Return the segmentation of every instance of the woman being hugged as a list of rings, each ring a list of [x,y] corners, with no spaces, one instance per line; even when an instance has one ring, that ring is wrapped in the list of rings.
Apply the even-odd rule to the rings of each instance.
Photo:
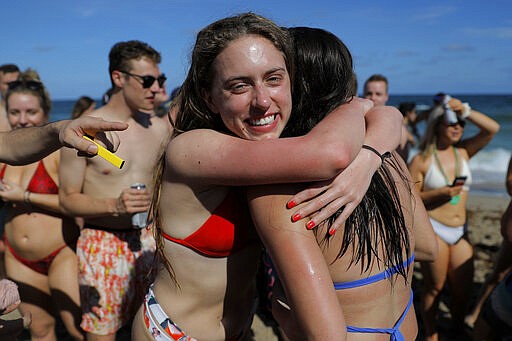
[[[293,184],[252,187],[248,189],[251,209],[256,227],[276,266],[284,292],[277,286],[274,298],[273,313],[289,338],[295,340],[387,339],[391,334],[391,340],[413,339],[418,334],[412,299],[411,283],[414,258],[431,261],[438,250],[423,204],[411,184],[406,165],[396,153],[384,157],[369,145],[363,145],[367,163],[377,162],[379,166],[363,199],[337,234],[331,235],[332,224],[345,209],[339,210],[325,223],[320,224],[315,232],[302,229],[300,225],[292,224],[284,207],[290,196],[303,188],[305,184]],[[356,93],[351,54],[341,40],[331,33],[320,29],[301,27],[289,28],[294,39],[296,63],[302,67],[297,69],[295,84],[300,91],[294,93],[294,113],[284,133],[292,136],[305,134],[340,104],[352,101]],[[364,174],[344,172],[340,174],[355,182]],[[351,166],[360,160],[356,159]]]
[[[250,13],[218,20],[198,33],[189,72],[176,101],[178,114],[175,123],[175,135],[168,144],[163,162],[163,176],[157,176],[152,214],[158,251],[166,263],[166,269],[162,268],[135,319],[132,338],[136,340],[194,338],[205,340],[244,339],[249,329],[255,301],[255,278],[261,247],[248,212],[244,186],[271,183],[311,181],[330,179],[346,168],[359,151],[364,135],[364,113],[370,107],[367,101],[356,100],[333,113],[309,134],[298,138],[278,139],[291,114],[291,76],[293,69],[293,53],[287,32],[268,19]],[[355,195],[340,199],[342,205],[351,204]],[[400,129],[400,113],[396,114],[396,129]]]
[[[65,219],[59,210],[58,185],[59,150],[39,161],[25,166],[3,166],[0,171],[0,177],[3,183],[0,195],[7,206],[4,238],[6,245],[5,259],[7,276],[18,284],[21,300],[20,311],[32,313],[32,322],[30,329],[32,339],[56,340],[54,329],[55,325],[55,313],[60,314],[68,332],[77,340],[84,340],[79,325],[81,316],[77,278],[78,268],[76,255],[73,248],[78,236],[78,228]],[[12,129],[18,129],[35,126],[41,126],[47,123],[51,106],[49,94],[35,71],[27,69],[17,81],[10,83],[6,98],[7,116]]]
[[[446,95],[443,100],[443,110],[439,116],[431,120],[419,148],[421,152],[414,157],[409,166],[410,171],[426,207],[439,244],[439,256],[434,263],[422,263],[421,267],[424,278],[424,285],[422,293],[422,314],[427,340],[438,340],[437,317],[440,294],[447,279],[450,289],[452,322],[455,330],[462,330],[465,316],[470,298],[473,278],[473,249],[466,237],[467,223],[466,205],[469,186],[472,180],[468,160],[488,144],[499,129],[498,123],[484,114],[470,108],[468,104]],[[480,129],[477,134],[462,140],[464,126],[468,121]]]

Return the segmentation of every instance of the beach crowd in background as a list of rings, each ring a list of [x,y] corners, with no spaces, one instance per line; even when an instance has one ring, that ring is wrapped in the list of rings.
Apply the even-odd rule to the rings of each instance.
[[[119,144],[116,154],[126,161],[120,168],[97,156],[89,159],[66,147],[28,165],[0,164],[1,233],[0,252],[0,340],[263,340],[251,321],[258,318],[278,340],[339,339],[385,334],[392,340],[512,340],[512,164],[510,131],[512,103],[505,113],[492,113],[463,96],[440,92],[425,96],[431,103],[419,103],[388,93],[393,81],[378,71],[366,80],[356,79],[349,49],[335,36],[321,29],[279,27],[267,19],[251,13],[218,20],[199,32],[186,81],[171,87],[159,66],[162,57],[157,48],[137,40],[113,42],[109,57],[110,87],[99,100],[86,93],[60,107],[52,101],[43,76],[29,66],[6,60],[0,67],[0,132],[42,126],[52,121],[90,115],[129,124],[128,130],[116,133]],[[501,234],[484,282],[477,283],[474,247],[480,243],[470,231],[485,229],[476,225],[468,208],[471,187],[488,182],[485,168],[474,171],[475,162],[497,138],[499,160],[480,158],[479,166],[499,164],[501,168],[491,184],[506,204],[492,227]],[[315,52],[325,56],[328,48],[330,58],[312,59]],[[317,76],[317,67],[331,77]],[[357,82],[364,86],[357,99]]]

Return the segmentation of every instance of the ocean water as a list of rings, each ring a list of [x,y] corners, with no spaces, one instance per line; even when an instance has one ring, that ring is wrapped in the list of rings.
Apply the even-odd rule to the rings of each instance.
[[[451,94],[452,96],[469,103],[471,107],[495,119],[500,125],[500,131],[486,147],[477,154],[470,160],[469,165],[473,175],[473,184],[471,188],[471,193],[497,196],[508,197],[505,188],[505,178],[509,160],[512,152],[512,95],[465,95]],[[396,95],[390,97],[388,104],[395,106],[402,102],[415,102],[419,108],[429,108],[432,104],[432,96],[428,95]],[[74,100],[54,100],[50,120],[53,121],[69,118],[74,104]],[[474,135],[478,130],[471,124],[467,124],[464,134],[465,137]],[[418,127],[421,134],[425,128],[425,123],[420,123]],[[97,99],[95,103],[101,103],[101,100]],[[412,154],[417,151],[413,150]]]

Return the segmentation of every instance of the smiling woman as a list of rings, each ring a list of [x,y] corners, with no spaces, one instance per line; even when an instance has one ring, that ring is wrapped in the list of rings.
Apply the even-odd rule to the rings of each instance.
[[[255,277],[262,248],[251,221],[244,186],[270,183],[301,182],[330,179],[346,168],[359,151],[364,135],[364,113],[371,108],[370,101],[355,99],[337,108],[308,134],[300,137],[278,139],[291,115],[291,84],[294,69],[292,47],[288,32],[269,20],[253,13],[245,13],[219,20],[207,26],[198,33],[188,74],[174,103],[177,116],[174,125],[174,135],[167,147],[155,179],[151,216],[158,250],[164,263],[133,324],[133,340],[179,337],[215,340],[242,339],[248,335],[256,298]],[[373,172],[366,167],[357,183],[367,184]],[[370,151],[364,158],[366,165],[382,162]],[[361,198],[349,196],[339,201],[342,205],[355,203]],[[375,111],[376,117],[387,118],[394,116]],[[397,130],[401,125],[401,115],[397,112]],[[348,191],[337,191],[332,197],[342,196]]]
[[[437,322],[438,298],[446,281],[450,288],[453,328],[462,334],[464,320],[467,310],[472,286],[467,284],[473,281],[473,249],[467,237],[467,213],[466,206],[469,188],[472,179],[468,160],[488,144],[499,129],[499,124],[488,116],[473,109],[459,100],[446,95],[443,99],[444,105],[439,115],[430,121],[420,147],[420,153],[412,159],[409,168],[427,210],[439,244],[439,258],[431,263],[423,262],[420,267],[424,277],[425,288],[422,292],[423,305],[421,311],[428,340],[438,340]],[[475,125],[480,130],[476,135],[463,139],[466,121]],[[463,181],[454,181],[461,177],[465,177]]]
[[[55,317],[52,312],[55,305],[69,333],[77,340],[82,340],[83,336],[78,326],[80,319],[80,308],[78,288],[78,267],[74,250],[68,246],[64,237],[68,237],[71,244],[78,236],[78,228],[61,214],[58,199],[59,183],[58,170],[60,153],[56,151],[38,162],[24,166],[3,166],[0,175],[4,185],[0,193],[0,197],[7,202],[7,213],[5,229],[5,240],[7,248],[5,256],[7,275],[18,284],[22,302],[19,309],[24,313],[31,312],[33,319],[30,329],[32,338],[54,338]],[[41,126],[47,123],[51,104],[48,92],[35,71],[28,70],[21,74],[19,80],[10,83],[6,98],[6,105],[9,122],[13,130]],[[61,293],[65,296],[56,296],[57,292]]]

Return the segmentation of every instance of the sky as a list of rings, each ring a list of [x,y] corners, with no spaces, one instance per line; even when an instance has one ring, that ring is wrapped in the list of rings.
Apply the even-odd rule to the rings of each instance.
[[[108,70],[108,52],[115,42],[136,39],[147,42],[162,54],[161,71],[168,76],[167,87],[169,92],[184,80],[189,64],[189,56],[197,31],[215,20],[243,12],[251,11],[266,16],[282,26],[306,26],[323,28],[336,34],[351,50],[359,83],[359,93],[364,82],[371,74],[380,73],[388,78],[390,95],[434,94],[440,91],[455,94],[512,94],[512,1],[506,0],[401,1],[385,0],[348,1],[338,0],[235,1],[227,0],[109,0],[77,1],[3,0],[0,6],[0,21],[3,27],[0,31],[0,64],[15,63],[22,69],[30,67],[38,71],[53,99],[75,99],[83,95],[100,98],[110,85]]]

